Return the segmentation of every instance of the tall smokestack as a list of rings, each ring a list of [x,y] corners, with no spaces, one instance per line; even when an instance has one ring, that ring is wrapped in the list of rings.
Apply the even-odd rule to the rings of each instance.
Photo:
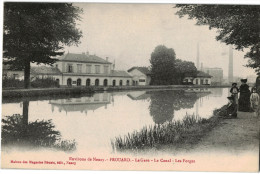
[[[230,83],[233,82],[233,52],[232,45],[230,45],[229,48],[229,60],[228,75],[228,80]]]
[[[199,43],[197,43],[197,51],[196,64],[197,69],[199,70]]]

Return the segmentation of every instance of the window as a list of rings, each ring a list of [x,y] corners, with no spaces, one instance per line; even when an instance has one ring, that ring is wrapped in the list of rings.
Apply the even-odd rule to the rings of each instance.
[[[67,79],[67,85],[70,86],[72,85],[72,79],[68,78],[70,79]]]
[[[76,81],[77,86],[81,86],[81,79],[77,79],[77,83]]]
[[[72,64],[68,64],[67,72],[70,72],[68,73],[73,72],[73,68]]]
[[[104,66],[104,73],[107,74],[108,74],[108,66]]]
[[[77,64],[77,73],[82,73],[82,64]]]
[[[99,79],[96,79],[95,82],[95,86],[99,86]]]
[[[206,79],[206,84],[208,84],[208,79]]]
[[[104,79],[103,86],[107,86],[108,84],[108,80],[106,79]]]
[[[58,68],[58,64],[54,65],[57,67],[55,68]]]
[[[139,79],[139,82],[145,82],[145,79]]]
[[[13,78],[16,79],[18,79],[18,74],[13,74]]]
[[[116,86],[116,80],[113,80],[113,86]]]
[[[89,80],[88,78],[86,81],[86,86],[90,86],[91,82],[90,78]]]
[[[95,65],[95,73],[98,74],[100,73],[100,65]]]
[[[86,65],[86,73],[89,73],[90,75],[91,71],[91,65]]]

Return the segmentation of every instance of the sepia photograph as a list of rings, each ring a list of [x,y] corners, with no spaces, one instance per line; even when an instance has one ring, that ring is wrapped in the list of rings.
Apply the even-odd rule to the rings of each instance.
[[[2,46],[2,77],[1,138],[1,169],[12,169],[114,171],[174,171],[197,172],[259,172],[260,104],[260,4],[178,3],[158,3],[89,2],[61,1],[51,2],[35,1],[25,2],[3,1]]]

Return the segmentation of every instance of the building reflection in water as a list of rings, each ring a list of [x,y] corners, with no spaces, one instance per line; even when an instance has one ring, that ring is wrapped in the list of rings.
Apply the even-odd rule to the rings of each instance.
[[[58,108],[59,112],[65,111],[67,115],[68,112],[79,112],[83,113],[84,112],[87,116],[87,112],[90,111],[94,111],[102,107],[108,108],[107,107],[107,105],[111,103],[111,100],[113,103],[113,95],[110,93],[104,92],[106,93],[96,93],[92,96],[91,97],[89,96],[78,98],[71,98],[54,100],[50,100],[49,103],[51,104],[52,108],[52,112],[54,112],[54,108]]]

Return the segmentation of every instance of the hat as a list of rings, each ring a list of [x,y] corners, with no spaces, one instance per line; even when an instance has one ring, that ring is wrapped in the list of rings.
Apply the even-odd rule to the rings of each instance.
[[[242,82],[246,83],[247,81],[247,79],[241,79],[241,83]]]
[[[237,85],[237,83],[232,83],[232,87],[234,85]]]
[[[234,100],[234,97],[232,96],[226,97],[230,100]]]

